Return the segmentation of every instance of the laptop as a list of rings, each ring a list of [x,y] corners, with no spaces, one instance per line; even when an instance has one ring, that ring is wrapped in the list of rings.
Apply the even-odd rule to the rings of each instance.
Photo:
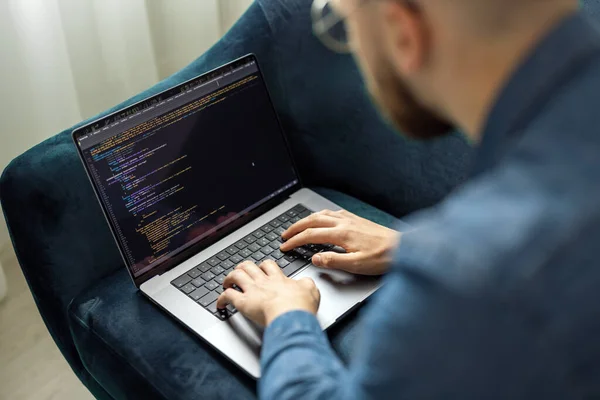
[[[317,317],[323,329],[331,327],[378,288],[379,280],[315,267],[310,263],[313,253],[331,249],[330,245],[308,245],[285,254],[279,251],[282,232],[293,223],[315,212],[326,209],[339,210],[339,206],[302,185],[285,137],[254,54],[248,55],[84,126],[73,132],[73,139],[127,268],[136,287],[150,300],[254,378],[260,377],[259,357],[262,331],[231,306],[224,313],[215,309],[225,276],[245,259],[258,263],[272,258],[287,276],[295,278],[308,277],[313,279],[323,295]]]

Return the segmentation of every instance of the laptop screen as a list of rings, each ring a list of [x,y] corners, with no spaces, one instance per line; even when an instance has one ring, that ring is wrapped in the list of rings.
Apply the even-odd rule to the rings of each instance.
[[[170,90],[76,132],[74,138],[134,279],[150,271],[157,265],[194,245],[202,242],[240,217],[297,184],[298,180],[274,109],[254,57],[248,56]]]

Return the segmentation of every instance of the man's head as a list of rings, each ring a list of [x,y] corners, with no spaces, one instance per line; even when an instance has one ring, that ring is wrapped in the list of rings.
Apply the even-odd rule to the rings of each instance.
[[[352,52],[363,72],[369,91],[384,115],[403,133],[414,138],[430,138],[446,134],[455,126],[464,130],[470,137],[478,135],[497,91],[523,55],[559,18],[576,9],[578,0],[331,0],[333,8],[344,18]]]

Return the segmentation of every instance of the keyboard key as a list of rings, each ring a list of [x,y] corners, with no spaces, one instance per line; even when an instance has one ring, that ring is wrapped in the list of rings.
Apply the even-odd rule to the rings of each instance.
[[[261,250],[263,253],[268,254],[272,253],[275,249],[273,248],[269,245],[266,246],[261,249]]]
[[[284,214],[279,217],[278,218],[279,221],[283,223],[288,222],[290,219],[290,217],[285,214]]]
[[[261,230],[256,230],[258,231],[253,232],[253,234],[257,239],[263,237],[266,233]]]
[[[212,280],[208,282],[204,285],[204,289],[205,288],[212,291],[213,290],[214,290],[220,286],[215,280]]]
[[[249,244],[251,244],[255,242],[256,241],[256,237],[252,236],[254,235],[250,235],[245,238],[244,237],[244,242],[245,241]]]
[[[311,213],[310,211],[306,210],[301,212],[300,212],[298,216],[301,218],[301,219],[306,217],[310,215]]]
[[[282,228],[283,227],[279,227],[277,228],[273,231],[273,232],[277,234],[279,236],[281,236],[286,229]]]
[[[237,254],[230,257],[229,262],[230,260],[233,264],[235,266],[243,261],[243,258],[239,255]]]
[[[275,228],[279,227],[280,225],[281,227],[281,222],[277,220],[274,220],[270,222],[270,225]]]
[[[191,283],[189,283],[185,285],[179,289],[186,294],[188,294],[195,290],[197,288]]]
[[[290,226],[291,228],[292,223],[290,222],[286,222],[282,224],[282,228],[285,228],[287,230]]]
[[[282,258],[278,260],[277,263],[281,269],[282,268],[283,268],[290,264],[291,263],[284,258]]]
[[[200,277],[195,279],[191,282],[194,286],[199,287],[203,286],[205,283],[205,281],[201,278]]]
[[[213,267],[219,264],[220,262],[219,258],[213,257],[208,260],[207,259],[207,263]]]
[[[225,274],[222,274],[220,275],[213,280],[218,283],[221,287],[223,285],[224,281],[224,280],[226,276]]]
[[[220,266],[221,268],[222,266],[223,270],[226,270],[235,266],[235,264],[231,261],[230,260],[232,259],[230,259],[221,263]],[[239,257],[238,255],[237,257]]]
[[[217,313],[217,307],[216,309],[217,302],[215,301],[206,307],[207,310],[213,314]]]
[[[171,282],[175,287],[180,288],[181,288],[192,280],[192,279],[189,275],[185,274],[177,278]]]
[[[224,290],[222,286],[219,286],[219,287],[215,289],[215,292],[219,294],[219,295],[223,293]]]
[[[244,260],[249,258],[253,252],[249,248],[245,248],[238,253],[242,258]]]
[[[301,259],[292,262],[288,265],[282,270],[284,274],[285,275],[289,277],[290,276],[300,269],[308,264],[308,261]]]
[[[226,309],[230,311],[231,313],[235,313],[237,310],[232,304],[228,304],[226,307]]]
[[[224,272],[226,270],[223,268],[219,265],[219,266],[214,267],[209,271],[216,275],[218,275]]]
[[[198,268],[194,268],[188,272],[188,275],[192,277],[192,278],[196,278],[200,276],[202,272],[197,269]]]
[[[248,247],[249,250],[254,253],[255,252],[260,250],[262,246],[263,245],[256,244],[258,243],[254,243],[249,246]],[[262,240],[261,238],[260,240]]]
[[[284,257],[287,261],[292,262],[299,258],[299,256],[297,253],[291,252],[290,253],[286,253]]]
[[[231,316],[231,313],[226,309],[221,310],[217,309],[215,316],[221,320],[225,320]]]
[[[265,225],[260,229],[266,233],[268,233],[272,232],[273,229],[274,228],[269,225]]]
[[[226,249],[227,253],[229,253],[230,256],[235,254],[240,250],[235,246],[231,246]]]
[[[295,217],[299,214],[294,210],[293,209],[286,212],[286,215],[290,217],[291,218]]]
[[[285,255],[278,249],[277,249],[270,253],[270,254],[273,258],[277,260],[283,257]]]
[[[260,238],[262,239],[258,239],[255,244],[257,244],[261,247],[267,246],[270,242],[267,238]]]
[[[291,217],[290,222],[294,223],[298,222],[301,218],[297,216],[296,216],[292,218]]]
[[[280,236],[271,232],[264,237],[266,238],[270,241],[272,241],[276,240],[280,238]]]
[[[209,270],[212,266],[206,262],[204,262],[197,267],[201,272],[205,272]]]
[[[235,247],[236,247],[241,250],[247,246],[247,242],[243,241],[245,240],[241,240],[235,243]]]
[[[302,212],[306,210],[307,210],[303,205],[299,204],[295,206],[292,210],[297,212],[298,213]]]
[[[201,275],[202,279],[203,279],[208,282],[209,281],[213,279],[216,275],[209,271],[208,271]]]
[[[198,301],[199,300],[207,294],[209,293],[209,290],[203,287],[199,287],[201,288],[198,288],[189,294],[189,297],[193,299],[194,301]]]
[[[253,254],[252,253],[252,258],[253,258],[258,261],[265,257],[265,254],[260,251],[258,251]]]
[[[280,238],[275,240],[269,244],[270,246],[275,248],[279,248],[284,241]]]
[[[203,297],[198,301],[202,306],[207,307],[212,303],[216,301],[219,295],[215,292],[211,292],[209,293]]]
[[[222,253],[217,254],[217,258],[222,261],[224,261],[230,257],[230,256],[226,251],[220,252]]]
[[[307,253],[307,250],[302,247],[299,247],[294,250],[294,251],[301,255],[303,255]]]

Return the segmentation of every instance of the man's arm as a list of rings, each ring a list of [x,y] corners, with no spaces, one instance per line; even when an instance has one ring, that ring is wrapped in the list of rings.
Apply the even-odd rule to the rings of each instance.
[[[345,385],[340,380],[347,380],[349,373],[342,364],[333,351],[326,336],[322,331],[314,315],[303,311],[293,311],[277,318],[266,330],[263,339],[263,348],[261,356],[261,365],[262,377],[259,383],[259,398],[264,399],[352,399],[363,397],[344,390],[353,388]]]
[[[262,378],[259,385],[259,396],[264,399],[338,399],[389,398],[400,399],[433,398],[489,399],[496,398],[557,398],[566,394],[560,378],[552,375],[548,357],[536,343],[533,326],[513,303],[472,294],[460,296],[417,274],[396,268],[387,276],[385,285],[375,297],[364,314],[361,333],[351,365],[347,367],[342,364],[333,351],[313,315],[298,310],[278,317],[265,331],[262,358]]]

